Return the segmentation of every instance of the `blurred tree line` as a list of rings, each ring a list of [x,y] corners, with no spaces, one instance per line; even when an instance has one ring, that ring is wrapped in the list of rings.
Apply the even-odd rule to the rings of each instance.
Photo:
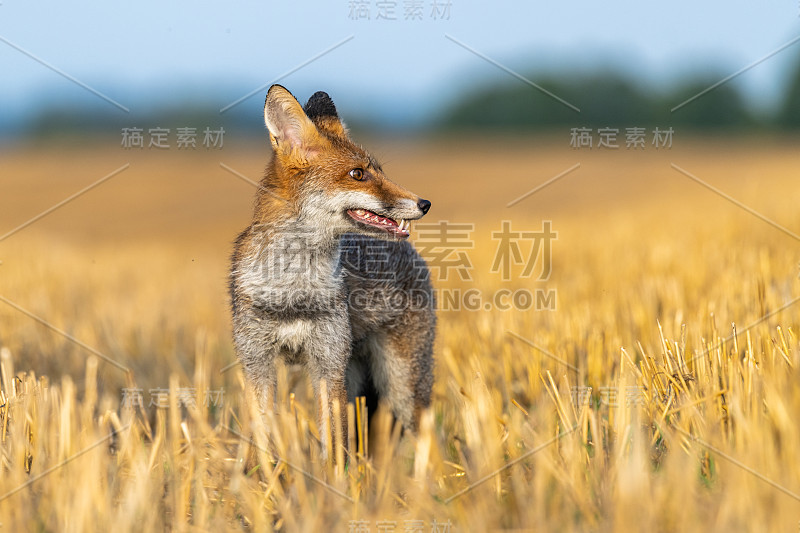
[[[462,131],[543,131],[554,129],[585,127],[589,128],[670,127],[686,130],[714,130],[730,132],[781,130],[800,130],[800,58],[798,58],[781,99],[770,113],[754,111],[736,86],[734,79],[700,95],[724,76],[711,74],[689,80],[667,90],[649,88],[632,81],[630,77],[613,71],[581,76],[557,75],[542,76],[534,74],[526,77],[559,98],[581,109],[579,113],[529,84],[505,75],[498,77],[503,82],[488,87],[467,89],[439,114],[421,122],[421,127],[445,132]],[[124,128],[185,127],[224,129],[232,134],[256,137],[265,135],[261,112],[252,112],[260,103],[237,106],[223,114],[219,113],[218,104],[195,104],[164,102],[160,107],[139,113],[140,105],[126,115],[110,108],[98,111],[96,107],[75,105],[44,109],[28,124],[27,133],[34,138],[70,138],[116,135]],[[355,130],[380,130],[403,127],[390,121],[376,122],[370,120],[370,113],[364,110],[362,115],[348,115],[348,124]]]
[[[99,136],[111,136],[119,140],[122,128],[141,128],[146,136],[149,129],[162,127],[170,129],[170,134],[174,135],[178,127],[195,128],[202,136],[202,131],[206,128],[249,133],[263,133],[263,119],[259,114],[248,113],[244,106],[223,115],[212,105],[201,106],[196,104],[171,108],[165,106],[154,111],[147,110],[143,112],[133,109],[128,113],[121,113],[116,110],[89,108],[79,106],[69,107],[63,106],[46,109],[35,117],[28,126],[28,134],[33,138],[41,140],[86,136],[92,138]]]
[[[532,131],[566,127],[671,127],[685,129],[739,131],[758,129],[766,130],[781,129],[800,130],[800,61],[798,61],[781,101],[771,113],[753,111],[732,80],[700,94],[720,81],[723,76],[705,76],[691,80],[665,91],[655,90],[638,85],[622,74],[611,72],[582,76],[526,76],[529,80],[579,109],[579,113],[529,84],[509,77],[502,84],[472,91],[446,109],[437,122],[440,129],[447,131],[464,130]]]
[[[800,129],[800,63],[799,63],[789,84],[784,104],[778,119],[780,125],[787,128]]]

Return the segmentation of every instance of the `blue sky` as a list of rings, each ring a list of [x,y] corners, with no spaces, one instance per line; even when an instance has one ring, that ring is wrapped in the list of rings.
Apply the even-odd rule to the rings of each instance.
[[[740,69],[800,35],[800,1],[762,2],[735,1],[601,2],[546,3],[513,1],[483,2],[464,0],[436,1],[441,10],[449,3],[449,18],[433,18],[433,0],[421,0],[421,20],[405,20],[409,1],[383,2],[383,6],[393,7],[396,20],[376,19],[382,1],[212,2],[109,2],[2,0],[0,7],[0,37],[134,110],[175,101],[199,100],[222,107],[351,36],[351,40],[280,81],[303,99],[319,88],[328,91],[343,110],[422,118],[473,84],[507,81],[508,75],[444,37],[448,34],[507,67],[525,72],[582,71],[614,67],[654,87],[675,84],[681,76],[698,72],[723,76]],[[0,60],[3,75],[0,93],[4,103],[0,121],[51,106],[80,102],[92,109],[115,110],[109,104],[1,41]],[[734,82],[754,101],[767,107],[780,95],[790,68],[800,58],[800,42],[738,77]],[[370,19],[352,20],[354,4],[368,8]],[[263,91],[241,104],[260,107]]]

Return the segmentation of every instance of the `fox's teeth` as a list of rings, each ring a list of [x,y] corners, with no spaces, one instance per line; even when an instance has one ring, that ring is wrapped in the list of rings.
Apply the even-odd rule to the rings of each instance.
[[[355,213],[360,216],[364,216],[365,214],[365,210],[361,209],[357,209],[356,211],[355,209]]]
[[[400,229],[403,230],[404,230],[405,220],[403,219],[401,219],[398,224]]]

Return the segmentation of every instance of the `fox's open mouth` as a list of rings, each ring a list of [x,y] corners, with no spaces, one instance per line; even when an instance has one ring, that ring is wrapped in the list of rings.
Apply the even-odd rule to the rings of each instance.
[[[388,217],[382,216],[368,210],[362,209],[348,209],[347,214],[356,221],[361,223],[384,231],[392,235],[402,238],[407,238],[410,234],[408,228],[411,222],[401,219],[399,223],[393,219]]]

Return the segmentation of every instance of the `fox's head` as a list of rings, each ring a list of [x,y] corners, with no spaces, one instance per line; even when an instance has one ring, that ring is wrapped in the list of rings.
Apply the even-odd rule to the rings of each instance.
[[[408,222],[421,218],[429,210],[431,203],[390,181],[385,175],[379,163],[362,148],[351,141],[330,97],[324,92],[314,93],[303,108],[291,93],[281,85],[273,85],[267,93],[264,114],[274,155],[266,179],[267,188],[262,193],[259,204],[261,210],[291,208],[292,215],[306,227],[312,227],[333,237],[350,232],[391,239],[402,239],[409,237]],[[279,205],[283,200],[287,205]]]

